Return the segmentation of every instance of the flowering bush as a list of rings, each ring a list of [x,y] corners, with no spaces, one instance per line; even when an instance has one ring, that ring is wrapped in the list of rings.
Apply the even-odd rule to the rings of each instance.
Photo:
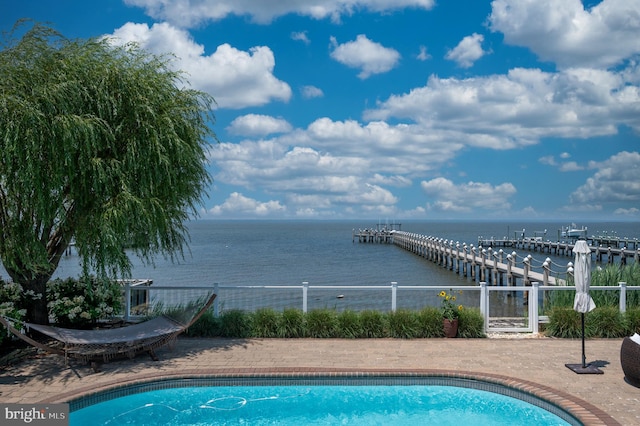
[[[439,293],[439,297],[443,298],[441,307],[443,318],[451,320],[458,318],[460,313],[463,309],[463,305],[455,305],[456,297],[452,292],[448,293],[443,290]],[[461,291],[458,292],[461,294]]]
[[[119,283],[113,281],[103,282],[94,277],[85,277],[78,279],[69,278],[64,280],[58,279],[49,282],[47,287],[49,315],[51,321],[65,326],[88,327],[94,324],[99,319],[109,318],[120,311],[122,303],[122,289]]]
[[[0,278],[0,316],[15,320],[15,324],[19,329],[21,324],[20,324],[26,313],[26,309],[21,309],[22,288],[19,284],[11,282],[6,282]],[[0,344],[10,335],[4,327],[0,327]]]

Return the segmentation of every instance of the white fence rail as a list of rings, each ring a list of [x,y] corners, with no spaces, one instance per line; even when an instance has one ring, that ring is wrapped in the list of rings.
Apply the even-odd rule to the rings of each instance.
[[[315,308],[334,308],[338,310],[350,309],[355,310],[374,309],[384,311],[395,311],[400,308],[420,309],[426,306],[439,306],[438,294],[443,290],[449,292],[463,292],[458,297],[460,304],[466,307],[478,307],[483,315],[486,332],[538,332],[540,322],[547,318],[540,315],[544,306],[544,292],[561,291],[576,291],[574,286],[543,286],[535,282],[530,286],[491,286],[484,282],[471,286],[403,286],[393,282],[389,285],[367,286],[315,286],[303,281],[302,285],[290,286],[227,286],[215,284],[214,288],[218,296],[214,302],[214,315],[219,315],[222,310],[233,309],[254,310],[267,307],[278,309],[289,308],[302,309],[303,313]],[[640,290],[640,286],[629,287],[623,281],[617,286],[603,286],[591,287],[592,292],[601,291],[619,291],[619,308],[621,312],[626,312],[626,292],[632,290]]]
[[[492,286],[483,281],[479,285],[455,286],[404,286],[392,281],[389,285],[363,286],[337,286],[311,285],[304,281],[301,285],[285,286],[225,286],[217,283],[210,287],[151,286],[137,287],[125,285],[125,319],[135,318],[142,313],[140,306],[134,306],[135,301],[146,300],[146,308],[160,305],[171,306],[185,304],[203,297],[212,292],[218,295],[213,304],[214,315],[219,316],[222,311],[236,309],[252,311],[262,308],[272,308],[278,310],[293,308],[307,312],[312,309],[325,308],[360,311],[368,309],[383,311],[395,311],[402,308],[420,309],[426,306],[440,306],[438,295],[441,291],[454,292],[458,298],[457,302],[468,308],[478,307],[483,316],[485,332],[522,332],[539,333],[539,323],[548,319],[540,314],[544,310],[545,292],[566,291],[575,291],[575,286],[543,286],[536,282],[529,286]],[[591,292],[606,291],[619,291],[619,310],[625,313],[627,306],[627,291],[640,290],[640,286],[628,286],[623,281],[616,286],[591,286]],[[147,292],[145,297],[135,292]]]

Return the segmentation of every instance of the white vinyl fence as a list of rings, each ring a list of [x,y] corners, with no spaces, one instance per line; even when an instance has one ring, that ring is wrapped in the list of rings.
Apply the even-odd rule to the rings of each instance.
[[[539,332],[539,323],[549,319],[540,315],[550,292],[561,291],[576,291],[574,286],[543,286],[536,282],[529,286],[495,286],[482,282],[477,285],[461,286],[404,286],[392,281],[389,285],[363,286],[339,286],[311,285],[304,281],[301,285],[284,286],[228,286],[217,284],[206,287],[191,287],[135,286],[124,283],[125,307],[125,319],[135,318],[158,306],[166,307],[183,305],[202,298],[213,292],[217,294],[213,307],[215,317],[224,311],[237,309],[251,312],[264,308],[280,310],[291,308],[300,309],[304,312],[314,309],[330,308],[339,311],[349,310],[358,311],[368,310],[393,311],[400,309],[421,309],[427,306],[440,306],[441,300],[438,296],[441,291],[456,295],[456,303],[468,308],[479,308],[484,318],[485,332]],[[603,286],[591,287],[591,292],[604,291],[619,291],[619,310],[625,313],[627,306],[627,292],[640,290],[640,286],[628,286],[622,282],[615,286]]]

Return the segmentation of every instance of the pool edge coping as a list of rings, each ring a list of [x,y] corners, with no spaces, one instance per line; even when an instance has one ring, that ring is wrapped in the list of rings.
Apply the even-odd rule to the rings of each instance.
[[[360,378],[375,377],[434,377],[482,381],[511,388],[534,396],[559,407],[569,413],[585,425],[591,426],[599,425],[622,426],[618,421],[601,409],[591,403],[566,392],[530,381],[497,374],[435,369],[369,369],[311,368],[289,367],[287,368],[244,368],[183,370],[179,372],[165,373],[150,373],[134,376],[126,380],[114,380],[96,385],[87,386],[40,401],[40,403],[64,403],[115,389],[163,380],[182,379],[215,378],[308,378],[333,377],[338,378],[356,377]]]

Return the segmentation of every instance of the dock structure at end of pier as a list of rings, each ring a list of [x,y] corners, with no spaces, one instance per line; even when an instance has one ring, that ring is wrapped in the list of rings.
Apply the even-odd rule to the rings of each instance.
[[[540,236],[513,238],[503,238],[499,239],[478,236],[478,247],[503,248],[508,247],[542,253],[546,252],[558,256],[573,256],[573,248],[577,239],[571,239],[559,241],[545,240]],[[627,264],[629,258],[638,263],[640,256],[640,240],[637,238],[613,238],[606,236],[592,236],[584,238],[598,262],[603,262],[606,257],[606,263],[615,263],[617,258],[622,265]]]
[[[389,244],[393,243],[393,234],[396,232],[401,230],[401,223],[394,223],[388,224],[379,224],[371,228],[357,229],[359,230],[353,229],[352,234],[352,241],[355,242],[357,238],[359,243],[384,243]]]

